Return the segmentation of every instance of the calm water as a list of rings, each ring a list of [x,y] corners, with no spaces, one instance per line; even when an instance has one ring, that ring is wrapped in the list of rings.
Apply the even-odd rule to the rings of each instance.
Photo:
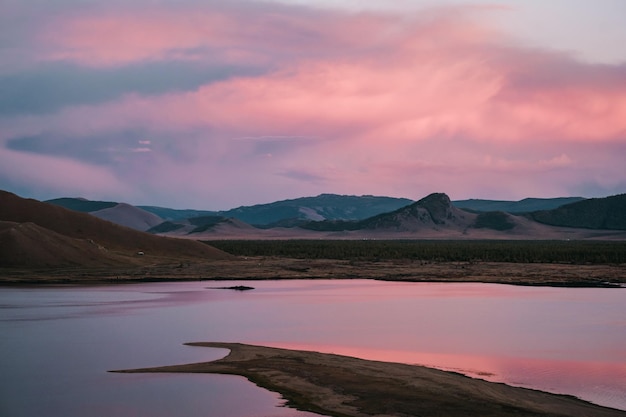
[[[0,288],[0,416],[145,416],[310,417],[315,415],[284,408],[278,395],[265,391],[238,376],[158,374],[111,374],[108,370],[213,360],[226,354],[225,350],[182,346],[185,341],[233,341],[347,354],[364,358],[423,364],[461,372],[486,379],[577,396],[607,406],[626,409],[626,289],[560,289],[481,284],[394,283],[361,280],[170,283],[90,287]],[[243,292],[210,288],[240,284],[254,286],[255,290]]]

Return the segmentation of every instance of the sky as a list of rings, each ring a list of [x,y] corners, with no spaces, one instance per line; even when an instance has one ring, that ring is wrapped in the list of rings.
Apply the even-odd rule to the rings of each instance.
[[[505,200],[567,196],[602,197],[626,192],[626,6],[624,0],[395,0],[228,0],[1,0],[0,5],[0,189],[41,200],[63,196],[181,208],[219,210],[325,193],[403,197],[417,200],[433,192],[445,192],[454,200],[477,198]]]

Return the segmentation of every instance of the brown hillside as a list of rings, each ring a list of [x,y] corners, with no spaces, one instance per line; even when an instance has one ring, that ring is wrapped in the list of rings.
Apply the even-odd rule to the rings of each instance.
[[[88,240],[71,238],[39,226],[33,223],[20,223],[0,221],[0,264],[4,267],[32,267],[36,268],[70,266],[116,266],[129,264],[130,258],[117,255],[108,251],[104,248]]]
[[[5,191],[0,191],[0,220],[19,223],[33,223],[43,228],[74,239],[90,240],[112,252],[124,256],[135,256],[140,251],[147,255],[172,259],[183,258],[192,258],[208,260],[230,258],[228,254],[210,246],[195,241],[161,237],[123,227],[97,218],[89,214],[72,211],[61,207],[31,199],[25,199]]]

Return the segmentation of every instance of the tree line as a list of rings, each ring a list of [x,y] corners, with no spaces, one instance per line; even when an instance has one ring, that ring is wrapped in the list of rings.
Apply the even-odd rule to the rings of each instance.
[[[396,240],[215,240],[206,243],[237,256],[257,256],[314,259],[365,260],[371,261],[408,259],[435,262],[493,262],[538,263],[601,264],[626,264],[626,242],[600,241],[450,241]]]

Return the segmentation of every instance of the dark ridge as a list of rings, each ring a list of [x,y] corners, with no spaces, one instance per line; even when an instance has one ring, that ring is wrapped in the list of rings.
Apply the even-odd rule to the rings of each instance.
[[[166,221],[162,223],[149,229],[147,232],[150,233],[156,234],[161,233],[165,233],[174,231],[184,227],[182,224],[178,224],[170,221]]]
[[[480,213],[476,219],[473,227],[478,228],[486,228],[500,231],[504,231],[509,230],[515,227],[515,225],[507,214],[503,212],[486,212],[484,213]]]
[[[96,201],[92,201],[80,198],[57,198],[59,199],[48,200],[44,202],[52,204],[76,211],[88,213],[104,209],[109,208],[115,207],[118,203],[114,202]]]
[[[565,205],[553,210],[533,212],[529,214],[530,218],[538,222],[550,225],[557,226],[596,229],[621,230],[626,230],[626,194],[622,194],[603,198],[595,198]]]

